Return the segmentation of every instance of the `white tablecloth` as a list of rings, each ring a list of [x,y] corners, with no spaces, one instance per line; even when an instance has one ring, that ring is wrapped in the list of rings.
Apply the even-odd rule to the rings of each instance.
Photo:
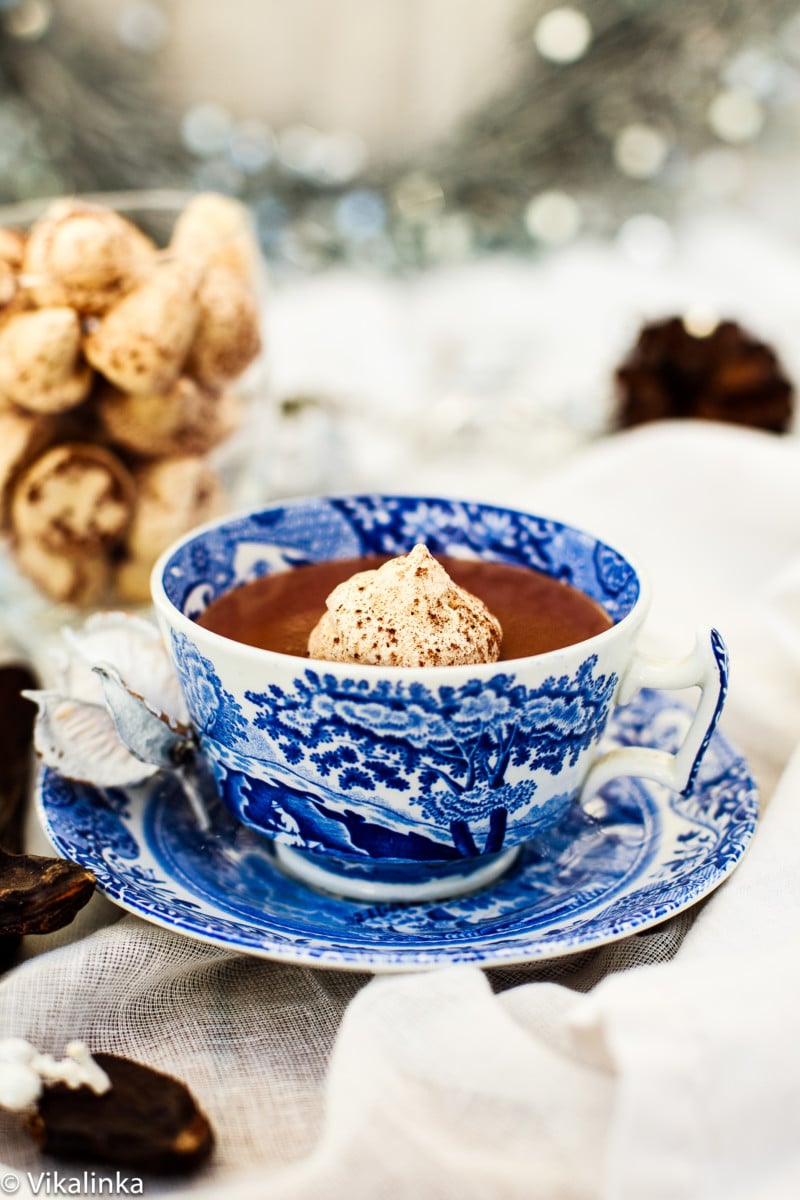
[[[219,1145],[212,1163],[193,1180],[170,1184],[148,1179],[145,1194],[354,1200],[358,1198],[611,1197],[627,1200],[793,1200],[800,1192],[800,1005],[800,966],[791,949],[800,912],[800,761],[790,756],[800,737],[800,444],[791,440],[702,424],[663,424],[606,439],[536,483],[517,471],[484,490],[478,477],[465,478],[462,492],[514,503],[581,523],[634,553],[653,579],[655,599],[646,634],[650,649],[689,650],[696,626],[714,622],[727,636],[733,677],[722,727],[749,757],[767,809],[750,851],[736,873],[698,909],[645,936],[546,966],[491,972],[460,966],[424,974],[377,978],[274,964],[207,947],[147,925],[97,899],[74,926],[4,977],[0,985],[0,1027],[59,1055],[70,1038],[148,1062],[187,1081],[216,1127]],[[0,1118],[0,1173],[51,1170],[11,1115]]]

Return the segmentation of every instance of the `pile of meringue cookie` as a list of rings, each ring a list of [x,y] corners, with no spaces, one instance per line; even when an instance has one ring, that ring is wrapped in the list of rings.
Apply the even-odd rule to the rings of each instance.
[[[147,600],[150,569],[170,541],[224,509],[224,493],[208,453],[235,431],[241,419],[241,398],[231,385],[258,355],[261,348],[257,248],[245,208],[232,199],[210,193],[195,195],[177,217],[168,247],[160,248],[131,221],[109,207],[70,199],[55,201],[28,231],[0,227],[0,523],[21,570],[55,600],[86,606],[114,597],[133,602]]]

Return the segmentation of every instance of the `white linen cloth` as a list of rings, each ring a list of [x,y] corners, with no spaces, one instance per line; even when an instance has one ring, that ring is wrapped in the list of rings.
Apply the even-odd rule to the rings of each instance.
[[[791,948],[800,913],[800,757],[790,758],[800,734],[800,447],[794,440],[698,423],[667,423],[608,438],[536,484],[511,475],[479,497],[516,503],[581,523],[633,553],[653,580],[655,600],[647,631],[648,649],[689,650],[696,625],[718,624],[731,648],[733,682],[722,726],[748,756],[767,805],[750,852],[733,876],[700,907],[643,936],[550,964],[484,973],[469,966],[378,979],[265,962],[194,943],[94,902],[78,923],[0,980],[0,1029],[60,1054],[66,1041],[80,1036],[94,1048],[128,1055],[175,1074],[190,1086],[217,1128],[218,1147],[212,1164],[189,1182],[146,1181],[145,1194],[297,1200],[413,1197],[656,1200],[793,1200],[800,1192],[800,965]],[[11,1115],[0,1118],[0,1173],[51,1170]]]

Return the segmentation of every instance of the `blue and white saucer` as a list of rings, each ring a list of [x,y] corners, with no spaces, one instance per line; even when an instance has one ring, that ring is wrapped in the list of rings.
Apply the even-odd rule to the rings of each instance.
[[[455,963],[471,963],[486,967],[548,959],[593,948],[647,929],[689,906],[718,886],[739,862],[753,835],[758,809],[757,791],[745,760],[718,730],[713,736],[690,794],[674,795],[658,784],[626,778],[613,781],[583,809],[574,805],[560,825],[526,844],[507,874],[487,888],[457,899],[411,904],[357,902],[315,892],[285,875],[277,865],[270,841],[238,824],[213,797],[209,803],[210,829],[202,830],[177,781],[164,775],[143,788],[98,790],[42,769],[37,790],[41,818],[57,851],[94,871],[100,890],[123,908],[158,925],[205,942],[267,958],[311,966],[377,972],[417,970]],[[671,751],[679,744],[691,715],[663,692],[645,691],[613,716],[609,745],[648,745]]]

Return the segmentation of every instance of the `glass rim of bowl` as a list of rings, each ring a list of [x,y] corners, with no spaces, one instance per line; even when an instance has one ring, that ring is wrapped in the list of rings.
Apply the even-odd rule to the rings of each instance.
[[[76,192],[65,192],[48,196],[32,197],[0,205],[0,224],[24,226],[29,224],[46,211],[48,207],[60,201],[73,199],[82,203],[102,205],[117,209],[137,209],[144,211],[170,210],[184,206],[202,192],[189,189],[175,189],[147,188],[118,191]]]

